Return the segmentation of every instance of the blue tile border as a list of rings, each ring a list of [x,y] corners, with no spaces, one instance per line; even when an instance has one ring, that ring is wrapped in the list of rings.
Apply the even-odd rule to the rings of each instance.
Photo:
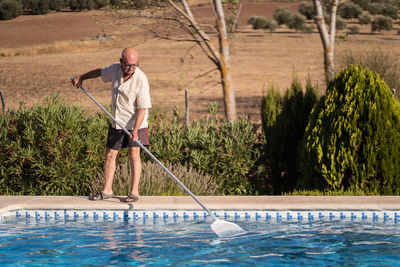
[[[150,221],[162,223],[195,220],[206,220],[211,219],[208,213],[203,210],[67,210],[55,209],[53,210],[20,210],[8,212],[0,215],[0,221],[11,217],[22,218],[44,222],[62,220],[106,221],[128,221],[134,223],[146,223]],[[232,221],[243,221],[250,220],[272,222],[304,222],[327,221],[357,221],[361,222],[366,221],[397,224],[400,219],[400,210],[394,210],[378,211],[374,210],[352,211],[312,210],[249,210],[245,211],[241,210],[219,210],[212,213],[220,219]]]

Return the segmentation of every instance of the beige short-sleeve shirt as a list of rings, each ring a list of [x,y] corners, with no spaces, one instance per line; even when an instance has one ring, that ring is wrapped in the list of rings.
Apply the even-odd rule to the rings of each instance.
[[[126,81],[124,82],[120,63],[115,63],[101,69],[101,77],[104,83],[111,82],[112,102],[112,114],[116,120],[124,126],[128,130],[132,130],[136,121],[137,111],[140,109],[146,109],[145,117],[139,128],[148,128],[148,109],[151,108],[151,103],[148,80],[145,74],[137,67],[134,74]],[[111,126],[117,129],[122,129],[114,121]]]

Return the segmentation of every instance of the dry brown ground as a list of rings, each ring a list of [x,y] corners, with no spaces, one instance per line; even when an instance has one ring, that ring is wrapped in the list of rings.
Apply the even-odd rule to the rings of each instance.
[[[212,102],[217,101],[222,109],[222,91],[219,83],[219,73],[215,70],[197,79],[195,78],[215,68],[212,63],[204,56],[199,48],[190,43],[176,42],[153,38],[146,28],[158,26],[136,18],[114,19],[104,11],[52,13],[44,16],[21,16],[13,20],[0,22],[0,54],[8,51],[31,51],[29,56],[0,57],[0,89],[4,92],[8,108],[17,108],[21,100],[29,105],[40,102],[44,96],[50,96],[57,92],[66,103],[75,103],[94,111],[98,108],[82,93],[70,85],[69,78],[91,69],[107,65],[118,60],[123,47],[134,45],[140,53],[140,66],[149,78],[154,109],[170,112],[176,104],[183,110],[184,104],[184,88],[189,88],[190,100],[191,118],[196,119],[205,115],[208,107]],[[251,115],[253,121],[259,121],[260,98],[272,84],[284,90],[289,86],[295,73],[303,84],[309,74],[313,83],[318,85],[320,92],[324,91],[322,44],[318,33],[309,34],[297,33],[282,27],[273,33],[262,30],[253,30],[246,22],[251,15],[260,15],[271,16],[278,5],[291,5],[295,11],[297,4],[281,3],[245,3],[240,18],[239,31],[231,41],[233,79],[237,102],[238,113],[245,113]],[[397,28],[390,32],[379,34],[369,34],[369,27],[363,27],[361,34],[349,36],[346,41],[336,40],[336,55],[337,59],[347,51],[359,52],[379,48],[400,55],[399,44],[400,37],[397,33]],[[108,104],[110,100],[109,85],[105,85],[99,79],[85,82],[85,86],[100,103]],[[93,41],[88,45],[78,45],[102,33],[114,35],[114,41]],[[212,15],[207,6],[194,9],[194,14],[206,18]],[[36,52],[42,49],[58,46],[62,47],[54,52]],[[148,25],[144,27],[134,26],[138,24]]]

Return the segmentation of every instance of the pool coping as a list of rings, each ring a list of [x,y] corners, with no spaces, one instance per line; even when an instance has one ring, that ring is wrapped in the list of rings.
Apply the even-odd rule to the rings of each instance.
[[[400,196],[200,196],[199,199],[205,206],[211,210],[344,210],[375,210],[379,211],[388,210],[400,210]],[[125,203],[123,196],[100,201],[91,201],[85,196],[0,196],[0,214],[12,211],[21,210],[49,210],[53,209],[78,210],[203,210],[190,196],[142,196],[139,201],[132,203]]]

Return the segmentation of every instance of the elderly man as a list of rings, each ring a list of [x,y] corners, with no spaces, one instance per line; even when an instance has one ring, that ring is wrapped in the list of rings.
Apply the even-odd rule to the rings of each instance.
[[[132,134],[128,136],[124,132],[115,122],[111,122],[108,130],[108,134],[106,146],[105,173],[105,184],[103,190],[99,193],[90,197],[91,200],[101,200],[113,197],[112,185],[116,168],[116,160],[119,150],[128,146],[128,152],[131,170],[132,182],[132,187],[131,194],[125,198],[125,202],[133,202],[139,200],[139,185],[141,172],[142,168],[140,156],[140,148],[135,141],[138,140],[144,145],[149,145],[148,136],[148,109],[151,108],[151,102],[147,77],[138,66],[139,59],[137,51],[131,47],[123,49],[119,64],[115,63],[103,68],[95,69],[84,74],[77,79],[72,80],[73,85],[79,86],[84,80],[101,77],[104,83],[111,82],[112,102],[112,115]]]

